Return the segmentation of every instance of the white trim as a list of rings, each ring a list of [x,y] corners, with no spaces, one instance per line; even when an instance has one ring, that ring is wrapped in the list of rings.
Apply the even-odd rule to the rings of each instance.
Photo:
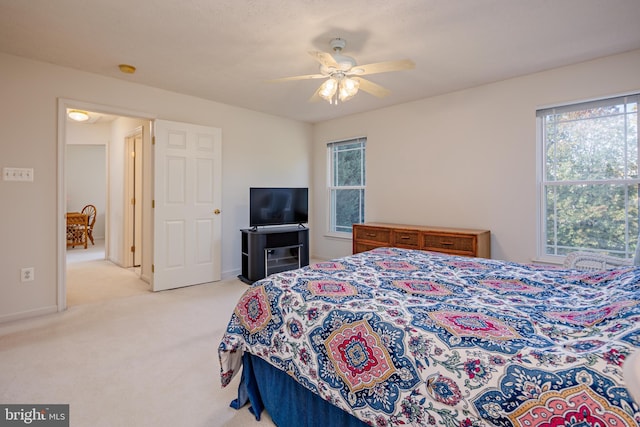
[[[359,135],[361,136],[347,137],[343,138],[326,142],[327,145],[341,143],[353,140],[357,140],[362,138],[366,139],[369,138],[365,135]]]
[[[344,232],[345,233],[331,232],[327,232],[323,234],[324,237],[343,240],[352,240],[353,236],[353,234]]]
[[[546,255],[543,249],[542,232],[544,209],[544,203],[542,202],[544,169],[543,154],[543,145],[541,129],[542,129],[542,117],[536,117],[536,206],[537,210],[536,225],[536,260],[543,260]]]
[[[585,103],[604,100],[612,98],[625,97],[623,96],[637,95],[640,91],[640,87],[639,89],[620,93],[618,94],[607,95],[599,97],[588,98],[584,98],[579,100],[574,100],[566,101],[538,106],[536,107],[536,111],[540,110],[556,108],[563,107],[569,105]]]
[[[558,187],[565,186],[588,185],[635,185],[640,184],[640,178],[630,178],[628,179],[613,179],[591,180],[573,181],[569,180],[563,181],[545,181],[544,184],[548,186],[554,186]]]
[[[558,104],[550,107],[536,109],[536,209],[537,213],[536,222],[536,260],[546,262],[557,263],[557,259],[563,259],[565,256],[555,256],[546,253],[546,244],[543,240],[543,235],[546,236],[546,231],[544,232],[546,212],[546,203],[547,199],[545,192],[547,187],[557,187],[583,185],[589,185],[593,186],[606,185],[627,186],[640,184],[640,178],[635,178],[588,180],[578,180],[551,181],[547,179],[546,164],[546,141],[544,117],[552,112],[555,107],[559,109],[586,104],[583,108],[590,108],[588,104],[600,102],[604,105],[610,105],[613,100],[631,97],[635,102],[640,95],[638,91],[618,95],[614,95],[583,101],[576,101],[569,103]],[[625,256],[629,249],[629,243],[625,241]],[[628,236],[628,222],[626,222],[625,236]],[[628,209],[625,207],[625,213],[628,219]],[[621,115],[629,114],[626,109]],[[624,156],[628,154],[627,149]],[[629,175],[625,171],[625,176]]]
[[[361,190],[366,192],[366,148],[368,140],[366,135],[357,137],[327,142],[326,144],[327,168],[325,201],[326,199],[326,219],[324,233],[324,237],[333,237],[339,239],[352,239],[352,233],[334,231],[332,227],[332,221],[334,217],[333,212],[334,208],[332,194],[332,190]],[[362,166],[361,175],[364,174],[361,178],[365,183],[364,185],[354,186],[337,186],[333,185],[334,168],[333,157],[333,148],[337,145],[345,145],[358,143],[362,146],[358,149],[363,151],[364,157],[362,161]],[[365,219],[363,216],[362,220],[364,223]],[[365,208],[365,217],[366,215],[366,206]],[[366,202],[366,194],[365,196],[365,204]]]
[[[241,270],[239,267],[238,269],[234,269],[222,272],[221,273],[221,281],[228,280],[228,279],[237,278],[237,276],[241,274]]]
[[[62,311],[66,310],[66,225],[65,210],[67,194],[66,189],[65,169],[66,157],[65,152],[66,136],[66,110],[71,107],[66,100],[58,99],[58,124],[57,147],[57,198],[56,217],[57,233],[56,231],[57,245],[56,263],[57,269],[57,311]]]
[[[532,262],[536,263],[540,263],[556,265],[562,265],[566,256],[561,256],[543,255],[537,257],[532,260]]]
[[[6,322],[8,322],[31,318],[45,315],[55,313],[58,311],[60,311],[57,306],[53,305],[52,306],[42,307],[37,309],[24,311],[7,315],[0,316],[0,322],[4,327]]]
[[[124,158],[124,178],[123,205],[125,208],[125,212],[123,212],[123,223],[125,232],[122,240],[123,246],[121,250],[123,254],[122,261],[123,267],[128,268],[134,267],[135,264],[134,259],[131,255],[131,248],[133,245],[131,204],[130,201],[136,195],[131,193],[131,182],[134,178],[131,173],[131,164],[137,162],[135,158],[132,160],[130,155],[131,149],[131,141],[133,138],[133,151],[135,151],[135,138],[139,136],[143,142],[144,126],[139,126],[126,134],[124,138],[125,147]],[[142,252],[142,242],[138,242],[136,250]],[[143,153],[136,152],[136,156],[142,158]],[[136,200],[136,204],[142,205],[142,197],[140,200]]]

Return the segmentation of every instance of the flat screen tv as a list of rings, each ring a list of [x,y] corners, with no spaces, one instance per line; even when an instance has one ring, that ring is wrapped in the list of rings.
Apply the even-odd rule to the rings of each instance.
[[[250,226],[254,228],[261,226],[298,224],[303,224],[308,222],[308,188],[264,188],[252,187],[250,190]]]

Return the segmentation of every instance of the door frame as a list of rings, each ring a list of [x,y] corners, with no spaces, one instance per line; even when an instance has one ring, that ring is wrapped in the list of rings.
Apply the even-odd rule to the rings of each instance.
[[[156,115],[146,112],[141,112],[71,99],[58,98],[58,104],[57,119],[58,123],[57,144],[57,201],[56,205],[57,243],[57,253],[56,257],[57,267],[56,281],[57,285],[57,311],[63,311],[67,309],[66,298],[67,289],[66,264],[66,218],[65,220],[67,195],[66,180],[66,109],[77,109],[127,117],[133,117],[152,121],[156,120]],[[108,233],[109,191],[109,183],[107,179],[107,194],[105,218],[105,233]],[[108,251],[107,242],[105,238],[105,251]],[[107,151],[107,165],[109,162],[109,156]]]
[[[143,182],[144,178],[142,170],[144,135],[144,128],[140,126],[130,132],[125,138],[125,152],[124,169],[125,175],[124,206],[128,206],[123,217],[124,228],[123,245],[123,254],[130,254],[132,255],[123,257],[124,261],[123,267],[140,267],[142,263],[142,252],[143,248],[142,229],[142,224],[143,186]],[[130,249],[135,246],[135,251]]]

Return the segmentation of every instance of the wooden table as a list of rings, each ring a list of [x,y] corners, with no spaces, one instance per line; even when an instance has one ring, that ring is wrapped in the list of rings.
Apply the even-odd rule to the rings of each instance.
[[[88,230],[88,216],[79,212],[68,212],[66,215],[66,223],[67,247],[73,247],[82,245],[86,250],[88,242],[87,234]]]

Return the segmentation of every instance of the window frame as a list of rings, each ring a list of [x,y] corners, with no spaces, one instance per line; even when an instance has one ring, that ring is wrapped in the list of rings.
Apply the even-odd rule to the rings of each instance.
[[[631,92],[622,94],[595,99],[555,105],[536,109],[536,116],[536,195],[537,207],[536,230],[536,260],[544,262],[561,264],[567,255],[546,254],[546,194],[545,190],[548,185],[560,186],[565,185],[603,185],[608,184],[631,185],[640,185],[640,171],[636,178],[625,177],[620,179],[567,180],[561,181],[547,180],[547,166],[545,127],[544,117],[550,113],[557,113],[587,109],[599,106],[614,105],[618,103],[631,103],[635,102],[640,106],[640,92]],[[640,108],[636,111],[638,154],[638,166],[640,169]],[[635,243],[639,237],[628,236],[627,248],[625,252],[633,257],[633,251],[629,250],[629,242]],[[597,253],[598,249],[579,249]],[[628,212],[628,205],[624,210]],[[563,182],[568,184],[558,184]]]
[[[327,207],[326,218],[325,236],[346,239],[352,239],[352,232],[338,231],[333,229],[335,222],[335,208],[333,201],[332,193],[334,189],[355,190],[360,190],[364,191],[363,204],[366,199],[366,154],[367,136],[356,137],[333,141],[327,143],[327,169],[326,192]],[[361,142],[362,157],[361,166],[362,164],[361,175],[362,185],[356,186],[340,186],[334,185],[335,167],[333,154],[334,154],[333,148],[337,146],[353,144]],[[362,222],[365,222],[366,209],[363,209],[362,218]]]

